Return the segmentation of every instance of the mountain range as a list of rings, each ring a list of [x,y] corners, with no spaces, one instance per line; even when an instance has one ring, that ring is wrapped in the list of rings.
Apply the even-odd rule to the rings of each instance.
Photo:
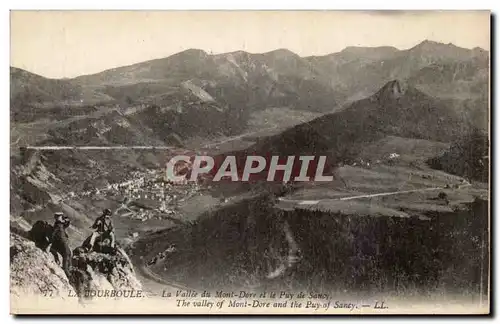
[[[104,145],[109,144],[150,145],[176,144],[178,140],[198,136],[234,135],[243,133],[252,114],[268,108],[281,107],[325,114],[342,111],[342,121],[334,122],[336,130],[345,129],[342,139],[349,134],[372,132],[366,125],[377,121],[377,131],[383,128],[391,133],[402,133],[411,137],[438,137],[442,140],[448,141],[451,135],[447,131],[458,126],[457,118],[484,130],[488,126],[489,53],[479,48],[467,49],[426,40],[410,49],[400,50],[393,47],[348,47],[340,52],[322,56],[302,57],[284,48],[261,54],[253,54],[241,51],[211,55],[201,50],[191,49],[164,58],[112,69],[71,79],[49,79],[11,66],[11,120],[16,124],[47,120],[44,144]],[[323,119],[297,127],[308,128],[331,127],[324,124]],[[404,85],[403,97],[395,101],[392,91]],[[428,122],[439,122],[428,131],[426,123],[416,120],[422,114]],[[392,119],[401,121],[398,125],[386,124]]]
[[[488,52],[479,48],[472,50],[426,40],[412,48],[405,50],[399,50],[393,47],[348,47],[340,52],[322,56],[301,57],[285,48],[261,54],[253,54],[242,51],[212,55],[197,49],[191,49],[163,58],[112,69],[95,74],[60,80],[47,79],[16,68],[11,69],[12,96],[28,102],[53,102],[71,100],[88,102],[113,101],[133,101],[162,103],[174,92],[179,91],[183,83],[189,81],[208,92],[212,97],[228,104],[238,104],[237,94],[245,92],[247,97],[239,99],[251,106],[286,104],[295,106],[299,109],[330,110],[337,104],[351,98],[374,91],[390,80],[414,78],[416,83],[429,72],[429,66],[450,71],[454,81],[466,83],[488,81]],[[317,101],[320,96],[333,96],[334,100]],[[314,101],[308,93],[312,88],[316,93]]]

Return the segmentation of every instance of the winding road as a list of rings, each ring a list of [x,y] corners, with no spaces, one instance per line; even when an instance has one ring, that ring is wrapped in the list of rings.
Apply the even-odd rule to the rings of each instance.
[[[300,205],[316,205],[322,201],[344,201],[358,199],[386,196],[418,192],[430,191],[447,189],[443,187],[431,187],[429,188],[424,188],[408,190],[397,191],[377,193],[373,194],[367,194],[336,198],[332,198],[317,200],[294,200],[281,198],[278,198],[279,201],[296,203]],[[465,183],[459,186],[458,189],[461,189],[472,185],[464,179]]]

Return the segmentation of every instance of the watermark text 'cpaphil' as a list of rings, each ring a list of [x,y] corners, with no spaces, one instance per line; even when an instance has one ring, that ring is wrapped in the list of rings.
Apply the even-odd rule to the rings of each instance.
[[[253,155],[241,156],[229,155],[213,156],[199,155],[195,156],[179,155],[171,158],[166,165],[166,177],[168,181],[179,182],[199,181],[201,179],[208,179],[215,182],[220,181],[245,182],[252,181],[285,182],[302,182],[313,181],[318,182],[333,181],[333,176],[328,174],[331,170],[326,156],[263,156]]]

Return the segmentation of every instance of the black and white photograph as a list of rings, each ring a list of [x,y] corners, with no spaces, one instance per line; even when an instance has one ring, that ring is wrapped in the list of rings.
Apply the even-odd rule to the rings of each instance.
[[[489,314],[491,294],[490,167],[490,11],[76,11],[10,11],[10,311],[14,314],[191,314],[290,315]]]

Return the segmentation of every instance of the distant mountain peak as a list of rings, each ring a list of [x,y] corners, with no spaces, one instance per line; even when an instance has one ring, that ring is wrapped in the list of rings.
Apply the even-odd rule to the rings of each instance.
[[[391,100],[399,98],[405,94],[408,89],[408,87],[407,83],[399,80],[393,80],[388,82],[377,92],[375,96],[380,100]]]
[[[412,50],[419,50],[430,51],[448,48],[451,49],[456,49],[460,48],[452,43],[450,43],[446,44],[430,40],[425,40],[413,47]]]
[[[340,53],[356,53],[370,51],[382,51],[395,52],[399,50],[395,47],[391,46],[378,46],[374,47],[360,46],[347,46],[347,47],[343,49]]]
[[[205,51],[200,49],[196,49],[192,48],[193,49],[188,49],[175,54],[169,57],[173,57],[177,56],[179,57],[181,56],[200,57],[204,57],[208,55]]]
[[[229,55],[238,56],[245,55],[249,55],[249,53],[245,51],[241,50],[239,50],[235,51],[226,53],[219,54],[222,55]]]
[[[281,49],[278,49],[264,53],[264,55],[270,55],[276,57],[287,57],[292,56],[297,57],[299,56],[295,53],[289,50],[284,48],[279,48]]]
[[[30,72],[26,70],[12,66],[10,66],[10,72],[11,76],[24,77],[33,77],[46,78],[32,72]]]
[[[487,54],[488,52],[488,51],[480,47],[474,47],[472,50],[472,52],[476,54],[476,55],[481,54]]]
[[[197,54],[205,54],[206,56],[207,52],[201,49],[191,48],[192,49],[188,49],[181,52],[179,53],[184,53],[186,54],[190,53]]]
[[[426,40],[423,41],[419,44],[416,46],[422,46],[439,45],[443,45],[443,43],[438,42],[426,39]]]
[[[397,48],[390,46],[363,47],[361,46],[348,46],[338,53],[330,54],[331,57],[334,57],[346,59],[358,58],[376,60],[389,58],[396,54],[399,50]]]
[[[21,72],[25,72],[27,71],[20,68],[12,66],[10,66],[10,72],[12,73]]]

